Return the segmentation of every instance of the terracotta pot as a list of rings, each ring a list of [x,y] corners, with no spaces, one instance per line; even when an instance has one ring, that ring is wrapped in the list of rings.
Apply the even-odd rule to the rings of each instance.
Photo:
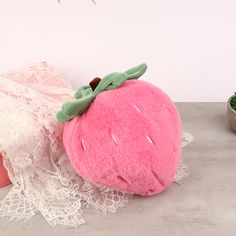
[[[227,104],[227,113],[229,124],[231,129],[236,132],[236,112],[231,106],[230,102],[232,98],[233,97],[230,97]]]
[[[3,165],[3,162],[1,152],[0,155],[0,187],[2,187],[6,185],[11,183],[11,182],[8,176],[7,171]]]

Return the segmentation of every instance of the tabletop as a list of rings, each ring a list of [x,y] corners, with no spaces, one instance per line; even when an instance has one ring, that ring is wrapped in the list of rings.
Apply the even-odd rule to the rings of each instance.
[[[105,216],[90,212],[85,213],[87,223],[76,229],[69,229],[65,230],[53,228],[46,223],[41,215],[37,215],[30,220],[27,224],[22,223],[10,222],[6,219],[0,219],[0,235],[11,236],[27,236],[31,235],[38,236],[55,235],[59,236],[70,235],[82,235],[91,236],[100,235],[104,236],[117,235],[121,236],[125,235],[129,236],[144,235],[166,236],[170,235],[203,236],[226,236],[236,235],[236,142],[236,134],[229,130],[227,122],[225,103],[177,103],[183,122],[183,130],[191,133],[194,137],[194,142],[185,148],[182,155],[185,163],[188,167],[190,175],[187,179],[183,180],[181,185],[175,184],[160,194],[152,197],[134,197],[130,199],[128,204],[123,208],[119,209],[118,213]],[[4,197],[12,186],[10,185],[0,189],[0,200]]]

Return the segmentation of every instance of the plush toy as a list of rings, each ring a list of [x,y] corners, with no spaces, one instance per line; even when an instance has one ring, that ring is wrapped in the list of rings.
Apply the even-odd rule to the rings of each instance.
[[[96,78],[89,85],[81,87],[75,94],[75,101],[64,104],[61,110],[57,115],[57,120],[65,122],[63,138],[66,151],[71,162],[77,173],[93,183],[104,185],[125,193],[147,196],[153,195],[158,193],[170,186],[174,179],[180,158],[181,150],[181,139],[180,135],[181,127],[181,120],[175,106],[169,97],[165,93],[155,86],[149,83],[137,80],[145,72],[147,68],[146,64],[142,64],[123,73],[113,73],[106,76],[102,79]]]

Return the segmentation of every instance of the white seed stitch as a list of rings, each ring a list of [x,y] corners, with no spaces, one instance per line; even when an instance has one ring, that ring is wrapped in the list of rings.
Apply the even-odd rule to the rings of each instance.
[[[132,106],[139,112],[141,112],[141,110],[135,105]]]
[[[84,150],[85,152],[86,150],[86,149],[83,139],[81,139],[81,144]]]
[[[116,136],[113,134],[111,134],[111,136],[113,140],[117,145],[118,143]]]
[[[154,145],[153,140],[149,137],[151,136],[147,136],[148,141],[153,145]]]

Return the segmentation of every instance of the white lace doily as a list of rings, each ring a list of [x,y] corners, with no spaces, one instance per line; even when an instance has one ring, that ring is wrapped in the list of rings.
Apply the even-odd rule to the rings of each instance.
[[[129,196],[106,187],[93,185],[76,174],[67,157],[62,142],[63,125],[55,120],[55,115],[65,100],[71,100],[74,92],[65,82],[56,76],[46,62],[31,66],[27,67],[20,71],[16,72],[12,72],[0,77],[0,128],[1,132],[0,141],[0,151],[3,155],[3,161],[13,185],[12,189],[0,203],[0,217],[8,217],[12,220],[21,221],[27,221],[39,211],[48,223],[53,226],[76,227],[84,223],[83,212],[83,207],[91,207],[106,214],[110,212],[114,213],[127,202]],[[186,177],[185,166],[180,164],[175,179],[178,182],[181,178]],[[184,146],[192,141],[192,136],[188,134],[183,134],[182,139],[182,145]]]

